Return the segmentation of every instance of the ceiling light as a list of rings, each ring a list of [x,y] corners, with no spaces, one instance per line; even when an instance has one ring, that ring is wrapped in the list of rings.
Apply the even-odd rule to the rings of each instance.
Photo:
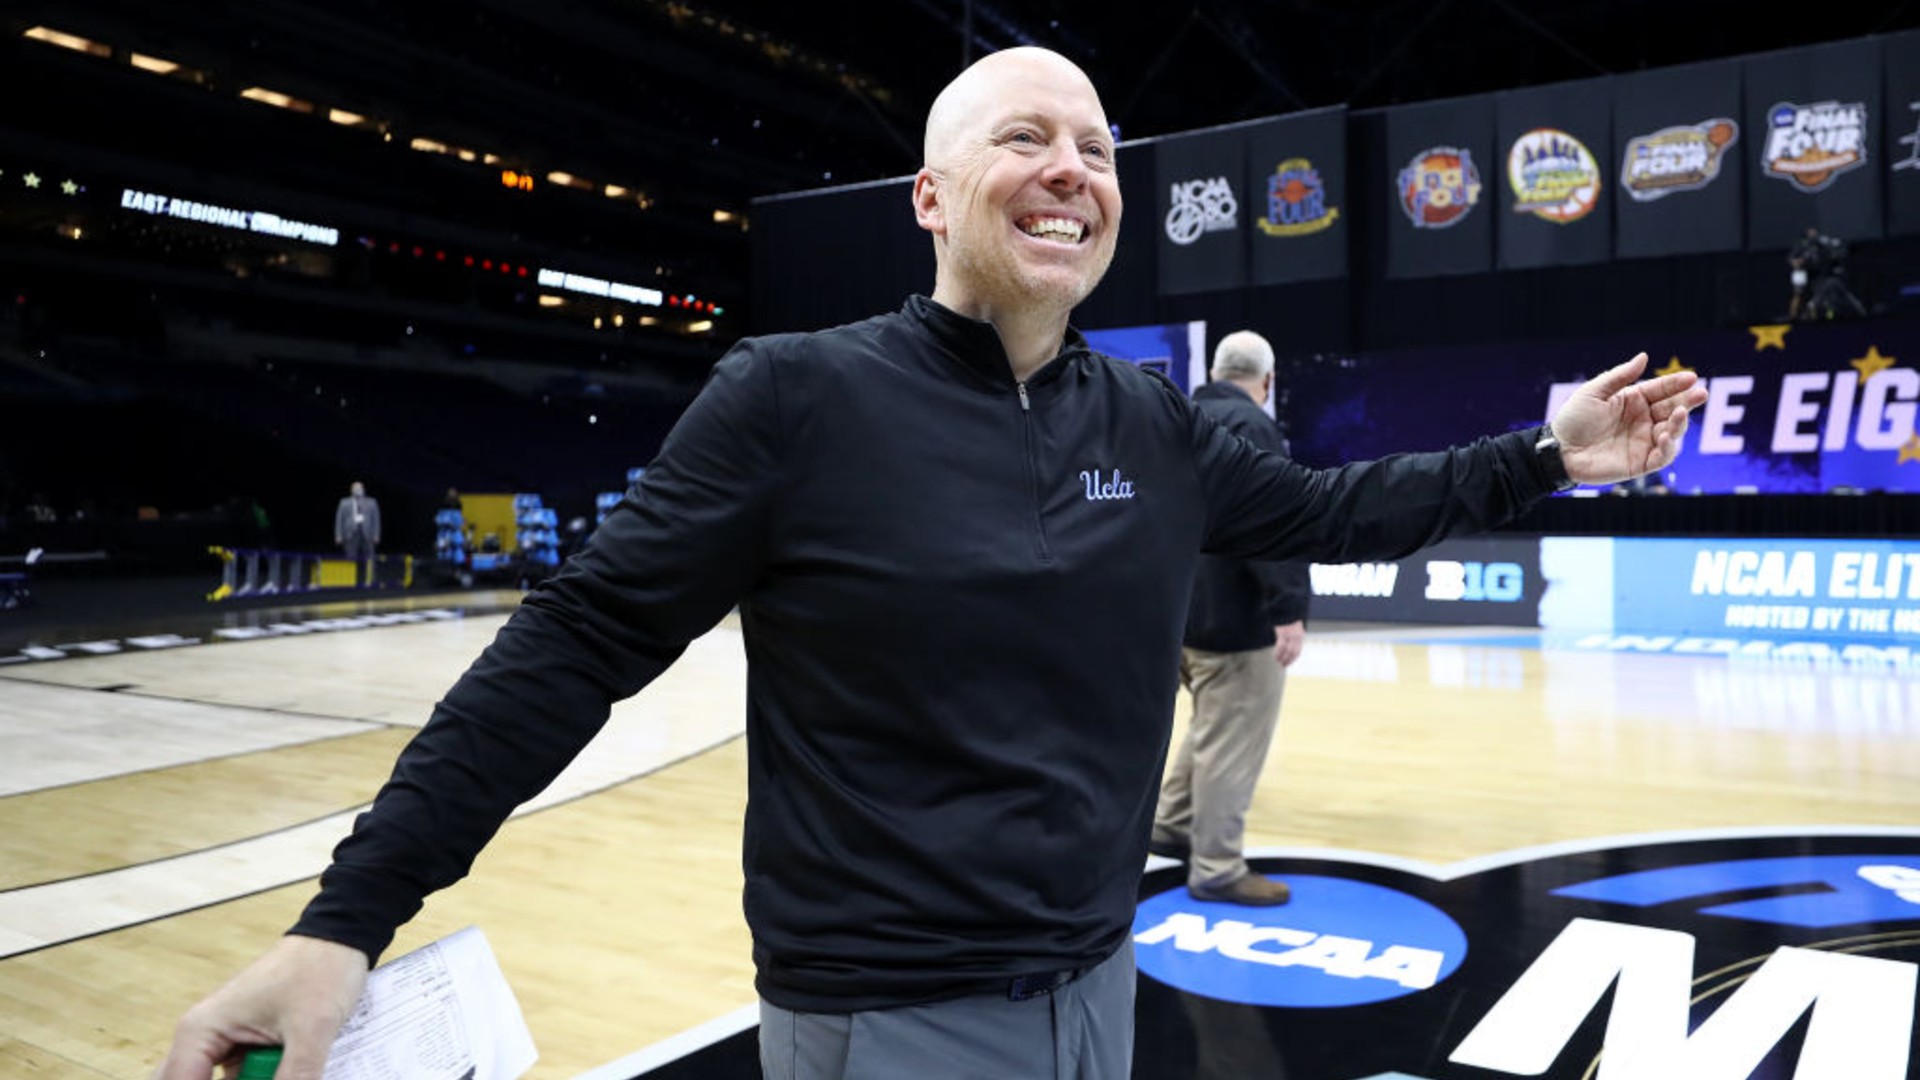
[[[128,55],[129,63],[137,68],[159,74],[166,75],[174,73],[181,67],[178,63],[160,58],[135,52]]]
[[[241,97],[277,107],[302,112],[313,112],[314,106],[310,103],[270,89],[256,86],[243,89],[240,94]]]
[[[97,56],[111,56],[111,46],[74,35],[65,33],[43,26],[35,26],[24,31],[23,36],[60,47]]]

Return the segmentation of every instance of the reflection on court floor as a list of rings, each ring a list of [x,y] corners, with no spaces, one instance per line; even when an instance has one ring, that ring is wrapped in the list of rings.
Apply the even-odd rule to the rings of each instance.
[[[1560,638],[1504,628],[1348,628],[1316,626],[1289,683],[1277,741],[1248,819],[1258,869],[1294,883],[1296,903],[1261,913],[1187,901],[1177,870],[1155,860],[1142,878],[1139,1077],[1429,1078],[1646,1076],[1654,1054],[1686,1077],[1909,1076],[1914,971],[1909,912],[1920,912],[1920,674],[1888,653],[1814,656]],[[383,780],[394,754],[502,621],[497,597],[435,603],[456,617],[379,618],[380,610],[254,619],[254,630],[215,636],[208,625],[129,628],[126,634],[23,644],[59,654],[0,666],[0,1013],[0,1074],[87,1078],[143,1074],[157,1058],[177,1013],[271,942],[304,903],[328,851]],[[486,929],[542,1051],[534,1079],[755,1076],[753,992],[739,897],[739,823],[744,800],[744,668],[737,628],[723,624],[650,689],[617,708],[605,733],[555,785],[507,825],[466,882],[431,900],[392,954],[472,923]],[[141,647],[168,634],[219,647]]]

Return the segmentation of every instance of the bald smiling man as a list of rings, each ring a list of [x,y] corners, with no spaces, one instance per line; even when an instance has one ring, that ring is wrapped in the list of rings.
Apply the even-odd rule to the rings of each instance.
[[[200,1080],[250,1042],[284,1043],[280,1078],[314,1079],[372,964],[428,893],[459,879],[511,810],[546,786],[603,725],[612,702],[639,691],[737,604],[750,665],[744,903],[762,1000],[761,1059],[768,1078],[1120,1078],[1130,1074],[1135,976],[1129,931],[1169,734],[1189,585],[1201,551],[1246,559],[1390,560],[1456,532],[1491,528],[1560,486],[1624,479],[1670,462],[1702,390],[1689,372],[1638,382],[1644,354],[1589,382],[1546,427],[1485,438],[1465,448],[1314,471],[1253,447],[1211,421],[1160,376],[1092,352],[1067,319],[1110,264],[1122,210],[1110,131],[1097,92],[1079,68],[1052,52],[1024,47],[991,55],[962,73],[933,104],[911,201],[937,255],[934,289],[895,312],[827,331],[742,340],[718,365],[641,480],[561,573],[535,590],[438,707],[322,876],[318,893],[287,937],[183,1017],[158,1077]]]

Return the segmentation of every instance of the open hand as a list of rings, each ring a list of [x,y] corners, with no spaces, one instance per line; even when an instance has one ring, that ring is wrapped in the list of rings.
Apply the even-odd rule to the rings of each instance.
[[[1601,484],[1621,481],[1664,468],[1676,458],[1688,423],[1688,411],[1705,403],[1708,394],[1693,371],[1682,371],[1637,382],[1649,359],[1644,352],[1588,381],[1569,398],[1551,420],[1569,477],[1582,484]]]

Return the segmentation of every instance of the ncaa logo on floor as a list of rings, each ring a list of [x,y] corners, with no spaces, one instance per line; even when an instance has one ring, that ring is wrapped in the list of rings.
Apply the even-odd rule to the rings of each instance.
[[[1183,886],[1146,899],[1138,907],[1133,931],[1139,970],[1177,989],[1215,999],[1268,1007],[1338,1007],[1386,1001],[1430,988],[1457,970],[1467,952],[1466,934],[1452,918],[1431,903],[1393,889],[1360,881],[1309,875],[1288,875],[1294,898],[1284,907],[1256,909],[1194,899]]]

